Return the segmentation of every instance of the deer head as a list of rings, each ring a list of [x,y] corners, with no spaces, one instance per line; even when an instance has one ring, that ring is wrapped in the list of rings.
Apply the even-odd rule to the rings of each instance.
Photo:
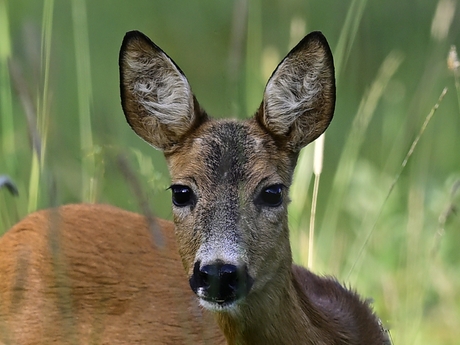
[[[267,293],[281,279],[289,274],[292,262],[287,219],[288,192],[299,151],[325,131],[332,119],[335,103],[335,81],[332,55],[324,36],[317,31],[308,35],[282,60],[267,83],[261,104],[253,118],[244,121],[216,120],[209,117],[198,103],[184,74],[169,56],[140,32],[128,32],[124,39],[120,54],[121,98],[126,119],[134,131],[149,144],[163,152],[167,160],[172,181],[171,190],[176,235],[180,254],[192,288],[205,308],[220,312],[236,311],[244,300],[261,292]]]

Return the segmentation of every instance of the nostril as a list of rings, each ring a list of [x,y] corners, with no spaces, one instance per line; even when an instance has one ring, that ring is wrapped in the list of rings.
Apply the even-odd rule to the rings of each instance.
[[[210,288],[211,285],[215,285],[215,281],[218,276],[216,268],[212,265],[206,265],[201,268],[201,262],[197,261],[194,266],[193,274],[190,280],[190,284],[192,289],[196,294],[198,291],[198,289],[206,291]]]
[[[208,273],[206,272],[200,271],[198,272],[199,278],[204,286],[209,286],[210,284],[210,277]]]
[[[194,275],[195,273],[198,277],[199,282],[202,284],[202,287],[208,287],[212,284],[216,284],[215,283],[218,279],[220,275],[219,272],[219,268],[215,265],[206,265],[200,268],[199,265],[195,264]]]
[[[230,287],[231,289],[236,290],[238,286],[238,276],[239,276],[237,268],[235,265],[225,264],[221,267],[220,271],[221,285]]]
[[[201,262],[196,262],[194,266],[194,271],[192,276],[190,279],[190,285],[192,289],[199,297],[220,303],[232,301],[244,296],[248,293],[252,285],[252,280],[247,271],[247,268],[244,266],[240,268],[231,264],[224,264],[220,262],[213,264],[201,266]]]

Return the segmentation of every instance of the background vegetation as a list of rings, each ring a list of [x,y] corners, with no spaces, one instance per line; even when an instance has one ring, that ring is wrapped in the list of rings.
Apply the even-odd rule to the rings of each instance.
[[[214,117],[249,117],[259,105],[265,82],[278,62],[305,33],[319,29],[327,36],[336,60],[338,95],[335,117],[326,135],[323,170],[320,175],[316,208],[314,246],[309,248],[309,229],[315,176],[312,170],[313,144],[302,153],[293,188],[290,218],[295,259],[320,273],[332,274],[355,287],[364,295],[373,297],[376,310],[391,333],[395,344],[457,344],[460,336],[460,99],[458,62],[453,55],[447,60],[451,46],[460,44],[459,3],[455,0],[309,0],[229,0],[173,1],[169,0],[93,1],[76,0],[62,1],[0,0],[0,174],[10,175],[21,193],[16,199],[0,189],[0,234],[30,211],[52,205],[85,201],[108,203],[139,211],[140,194],[131,192],[138,183],[157,215],[170,219],[168,176],[162,155],[139,140],[125,122],[120,105],[118,86],[118,51],[125,32],[133,29],[144,31],[184,69],[201,104]],[[405,164],[411,146],[424,127],[420,140]],[[444,98],[438,103],[443,88],[449,89]],[[429,114],[433,116],[427,126],[422,126]],[[139,178],[127,180],[125,176],[133,173]],[[433,114],[435,103],[440,108]],[[121,165],[119,155],[125,157]]]

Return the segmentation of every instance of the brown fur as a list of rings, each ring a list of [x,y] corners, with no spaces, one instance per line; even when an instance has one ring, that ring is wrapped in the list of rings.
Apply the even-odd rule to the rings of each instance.
[[[153,242],[146,219],[142,216],[110,206],[80,204],[64,206],[54,210],[41,211],[30,215],[14,227],[0,239],[0,343],[7,344],[186,344],[224,344],[222,336],[207,312],[198,306],[196,299],[189,287],[177,251],[171,222],[158,220],[164,240],[164,247],[158,248]]]

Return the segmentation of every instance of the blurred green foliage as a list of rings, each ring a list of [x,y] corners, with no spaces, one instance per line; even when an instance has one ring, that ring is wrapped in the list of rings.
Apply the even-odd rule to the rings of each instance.
[[[392,331],[395,344],[457,344],[460,337],[460,155],[460,93],[455,84],[455,70],[448,69],[447,58],[451,45],[460,46],[459,4],[456,0],[367,1],[335,0],[233,0],[173,1],[169,0],[93,1],[75,0],[63,1],[0,0],[0,174],[8,174],[18,186],[20,195],[17,199],[0,189],[0,234],[31,209],[83,201],[111,203],[127,209],[139,210],[138,198],[131,190],[117,162],[117,155],[126,155],[157,215],[170,219],[168,176],[163,156],[137,138],[126,123],[120,106],[118,82],[118,53],[125,31],[141,30],[171,56],[186,74],[200,103],[214,117],[246,117],[252,115],[260,103],[265,82],[279,61],[306,32],[320,30],[325,34],[337,58],[337,106],[334,120],[327,132],[324,163],[319,190],[316,219],[315,271],[335,275],[357,287],[365,296],[373,296],[377,312]],[[306,148],[294,185],[292,206],[290,214],[295,260],[305,264],[312,189],[311,148]],[[391,193],[390,188],[413,141],[445,86],[448,90]],[[42,159],[34,162],[32,145],[34,134],[42,139]],[[342,156],[348,141],[355,146],[356,156]],[[30,203],[32,183],[38,183],[37,204]],[[354,120],[355,115],[367,110],[369,124]],[[340,41],[346,27],[347,12],[352,25],[346,40]],[[383,62],[396,57],[397,61],[391,74]],[[90,127],[84,118],[85,111],[90,117]],[[344,49],[338,53],[339,41]]]

